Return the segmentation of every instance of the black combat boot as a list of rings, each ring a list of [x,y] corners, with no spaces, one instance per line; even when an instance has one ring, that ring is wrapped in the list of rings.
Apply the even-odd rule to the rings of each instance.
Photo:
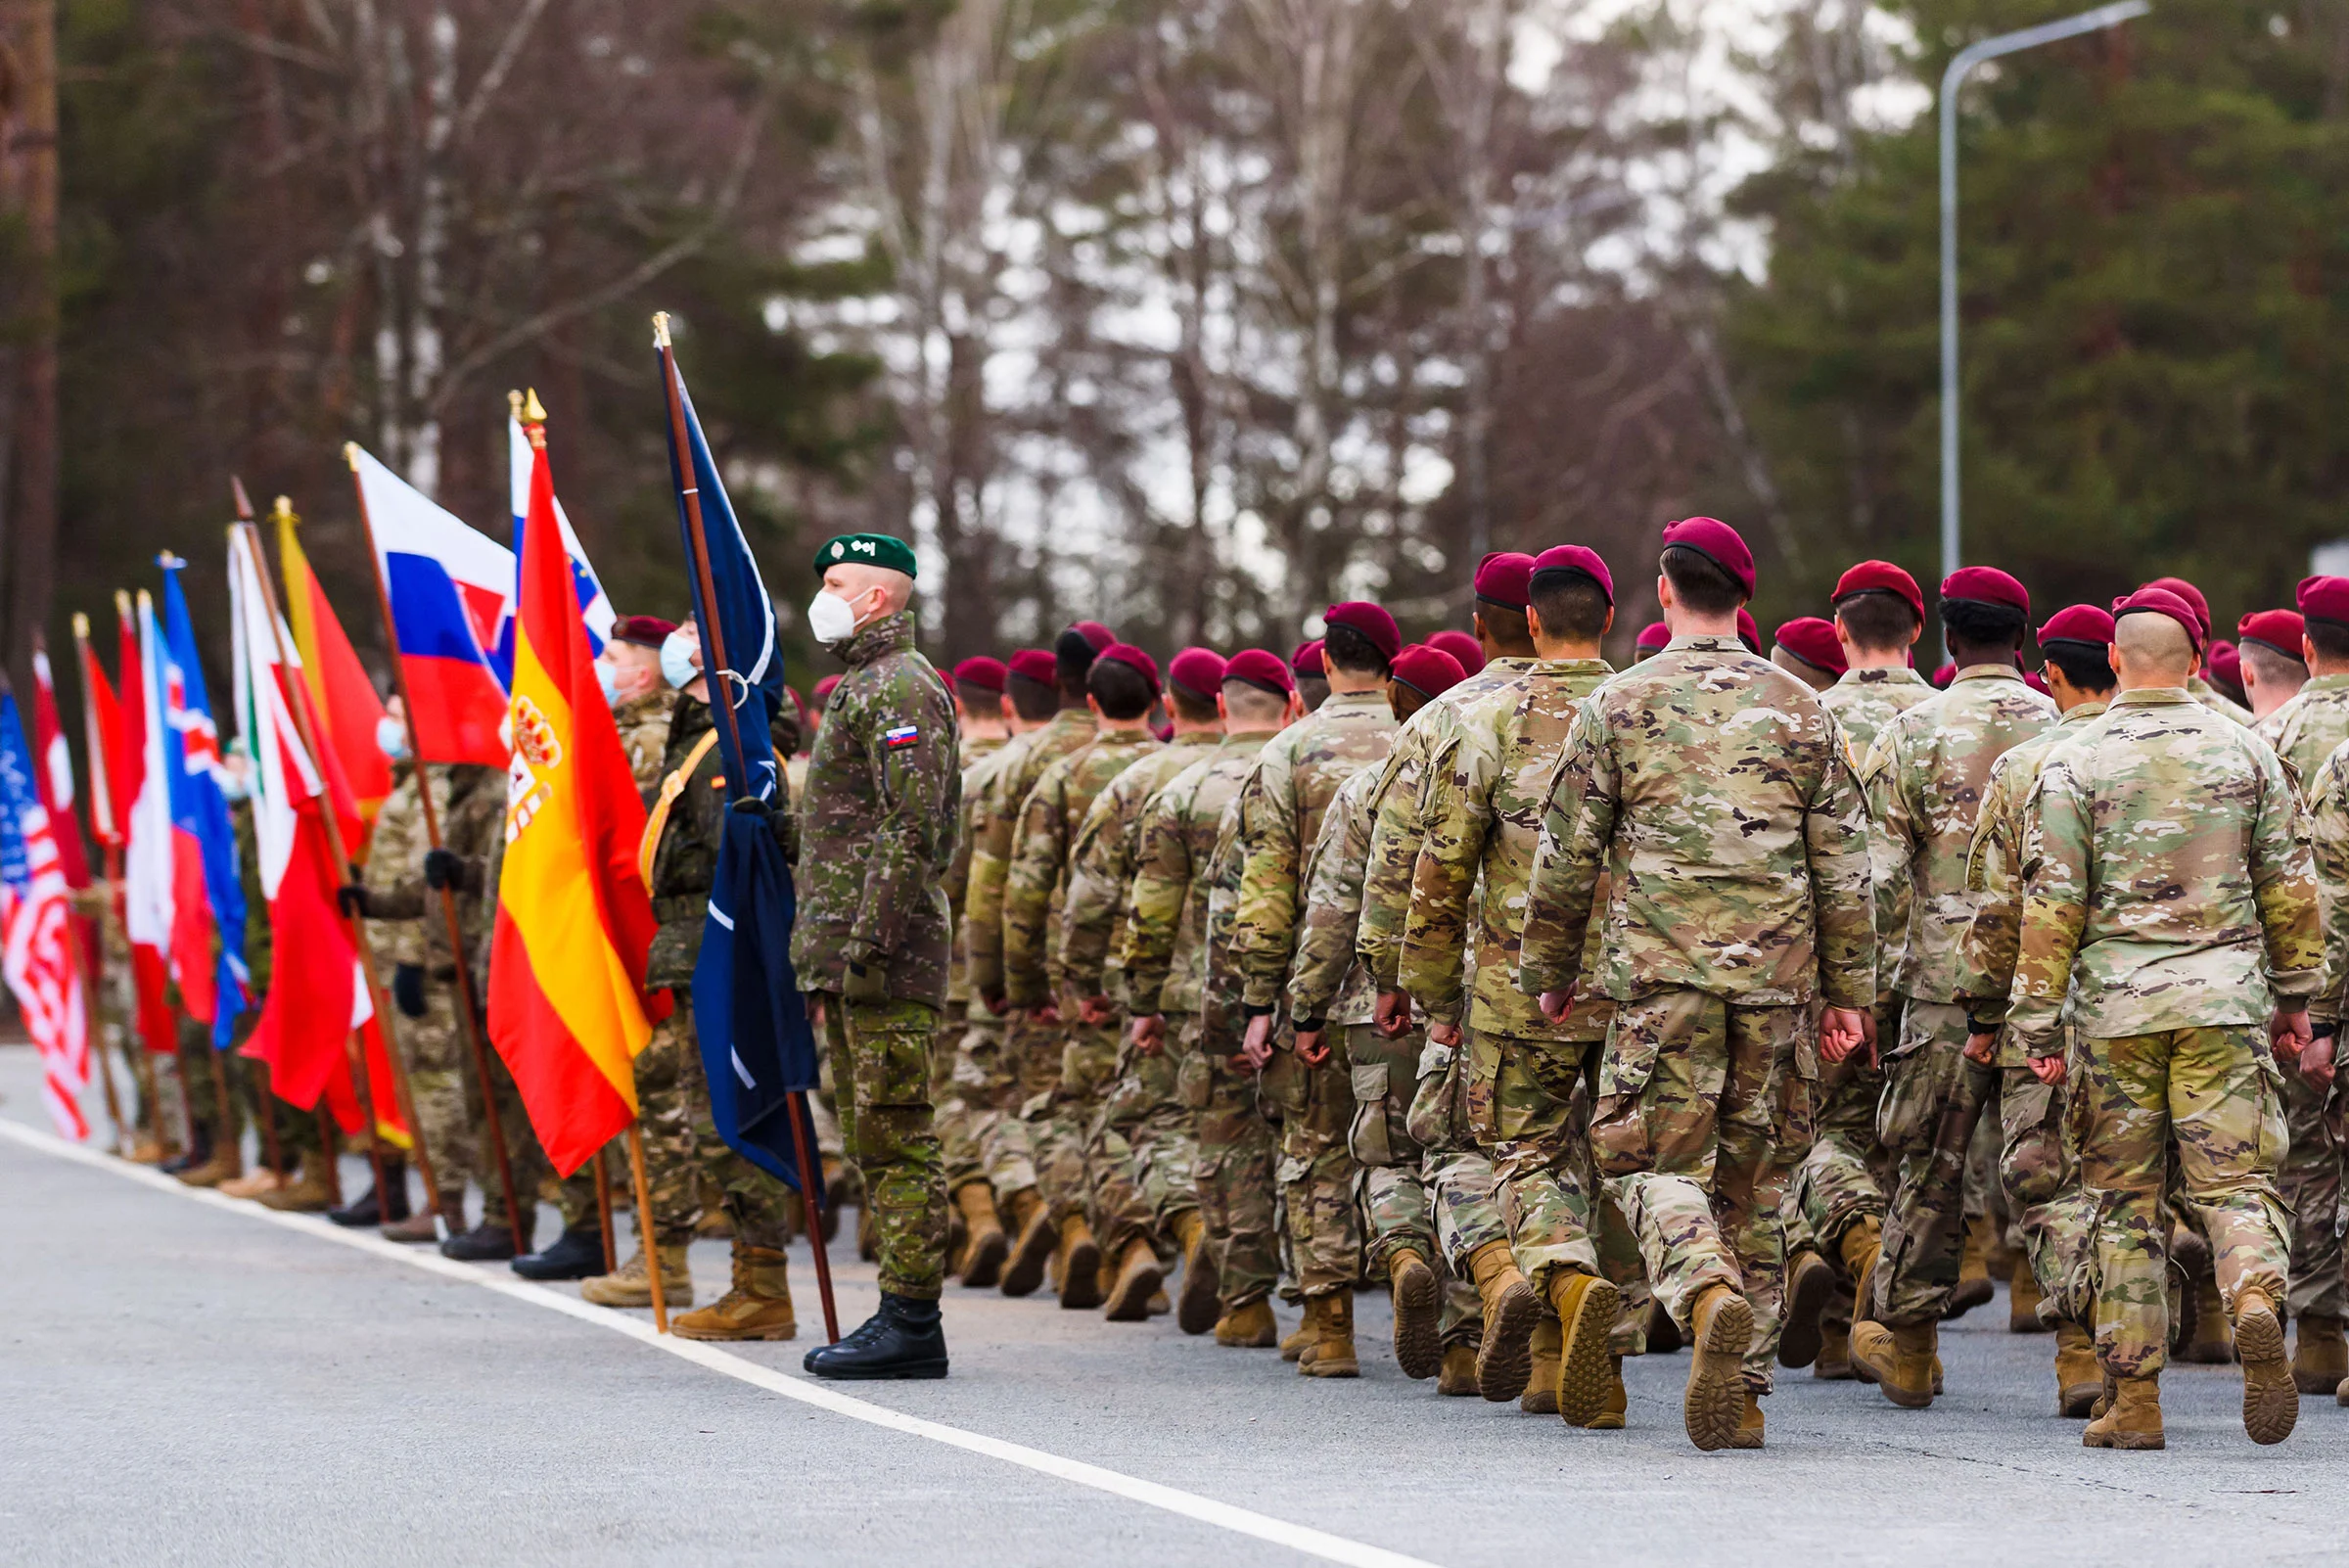
[[[184,1150],[179,1154],[161,1163],[159,1168],[163,1173],[175,1176],[208,1162],[211,1157],[211,1139],[209,1128],[204,1124],[197,1124],[193,1130],[193,1136]]]
[[[411,1211],[406,1187],[404,1159],[387,1158],[382,1161],[383,1177],[387,1193],[382,1195],[372,1188],[353,1203],[328,1211],[327,1218],[336,1224],[346,1227],[366,1227],[407,1220]]]
[[[944,1378],[948,1365],[939,1302],[882,1293],[879,1312],[839,1343],[810,1351],[804,1360],[804,1369],[819,1377],[848,1380],[900,1380]]]
[[[513,1271],[526,1278],[540,1281],[579,1280],[606,1272],[606,1262],[601,1232],[599,1228],[566,1229],[546,1250],[515,1258],[511,1264]]]
[[[461,1234],[456,1234],[441,1242],[439,1250],[443,1256],[456,1261],[477,1262],[509,1261],[516,1257],[517,1250],[513,1234],[509,1227],[483,1223]]]

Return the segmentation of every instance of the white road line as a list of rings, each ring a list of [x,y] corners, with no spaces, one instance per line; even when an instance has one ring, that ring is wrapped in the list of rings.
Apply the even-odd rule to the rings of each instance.
[[[527,1281],[443,1258],[436,1250],[392,1244],[376,1234],[341,1228],[314,1217],[283,1213],[181,1183],[167,1176],[0,1117],[0,1136],[38,1153],[98,1169],[169,1194],[253,1219],[561,1314],[776,1395],[845,1417],[995,1459],[1352,1568],[1437,1568],[1424,1560],[1272,1517],[1242,1507],[1058,1454],[907,1414],[844,1394],[829,1385],[775,1370],[704,1343],[658,1334],[649,1323]]]

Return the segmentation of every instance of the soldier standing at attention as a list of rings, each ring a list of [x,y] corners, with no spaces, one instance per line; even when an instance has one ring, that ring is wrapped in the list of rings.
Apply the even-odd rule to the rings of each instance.
[[[1321,658],[1324,643],[1318,638],[1299,644],[1291,656],[1291,667],[1300,699],[1307,713],[1317,711],[1331,693]]]
[[[811,761],[801,827],[798,916],[791,954],[838,1087],[844,1153],[859,1170],[875,1215],[880,1309],[840,1343],[809,1352],[805,1369],[827,1378],[937,1378],[947,1374],[947,1353],[940,1317],[947,1230],[944,1166],[929,1097],[929,1058],[946,990],[950,926],[944,886],[959,813],[959,740],[946,684],[916,648],[911,596],[917,565],[911,546],[889,535],[862,533],[834,538],[816,556],[824,585],[807,612],[810,631],[850,667],[829,700]]]
[[[2197,647],[2206,651],[2210,646],[2213,623],[2207,598],[2197,586],[2180,577],[2168,576],[2155,579],[2142,586],[2169,592],[2186,604],[2195,621]],[[2243,725],[2252,726],[2256,721],[2250,711],[2218,691],[2198,669],[2188,680],[2188,691],[2195,700]]]
[[[1966,1241],[1965,1185],[1967,1148],[1998,1081],[1990,1067],[1961,1064],[1969,1027],[1958,993],[1958,950],[1975,907],[1964,870],[1990,770],[2003,754],[2053,727],[2059,715],[2052,702],[2024,684],[2015,659],[2028,628],[2028,595],[2019,581],[1995,568],[1963,568],[1941,584],[1943,633],[1958,671],[1946,691],[1895,717],[1877,736],[1861,773],[1871,815],[1878,931],[1902,933],[1902,948],[1891,984],[1903,1007],[1898,1044],[1890,1051],[1877,1130],[1881,1144],[1901,1164],[1873,1277],[1868,1322],[1853,1330],[1852,1355],[1894,1404],[1920,1408],[1933,1400],[1939,1320],[1949,1313]]]
[[[2080,1038],[2058,1079],[2075,1070],[2082,1182],[2095,1207],[2096,1338],[2108,1397],[2082,1439],[2088,1447],[2157,1449],[2165,1446],[2157,1381],[2168,1353],[2167,1224],[2161,1211],[2174,1139],[2179,1203],[2210,1239],[2243,1371],[2243,1425],[2255,1443],[2280,1443],[2294,1428],[2298,1402],[2279,1315],[2289,1263],[2288,1220],[2273,1180],[2284,1134],[2278,1072],[2312,1042],[2307,1007],[2320,980],[2319,895],[2291,783],[2272,749],[2196,702],[2188,686],[2201,649],[2200,625],[2189,606],[2160,589],[2143,589],[2115,605],[2118,693],[2106,717],[2050,750],[2043,766],[2023,860],[2030,873],[2006,1025],[2028,1059],[2064,1061],[2066,1023]]]
[[[2237,660],[2248,702],[2260,733],[2274,743],[2275,733],[2269,721],[2304,688],[2310,678],[2304,618],[2294,610],[2273,610],[2248,613],[2238,620]]]
[[[1847,661],[1833,623],[1817,617],[1803,617],[1780,624],[1773,634],[1771,661],[1822,694],[1832,688],[1847,671]]]
[[[1783,1258],[1773,1169],[1808,1146],[1816,1067],[1813,1001],[1823,998],[1822,1039],[1842,1055],[1867,1033],[1876,960],[1864,804],[1836,724],[1808,687],[1740,646],[1736,616],[1753,585],[1753,556],[1736,530],[1713,519],[1690,519],[1666,529],[1657,594],[1675,634],[1667,649],[1588,698],[1570,730],[1548,797],[1527,900],[1553,911],[1524,942],[1519,982],[1553,1025],[1568,1021],[1576,992],[1587,985],[1616,1002],[1591,1109],[1592,1163],[1637,1236],[1652,1288],[1694,1349],[1682,1412],[1690,1439],[1702,1450],[1760,1445],[1759,1395],[1770,1388],[1769,1349],[1780,1309]],[[1610,890],[1592,974],[1585,971],[1585,937],[1602,873]]]

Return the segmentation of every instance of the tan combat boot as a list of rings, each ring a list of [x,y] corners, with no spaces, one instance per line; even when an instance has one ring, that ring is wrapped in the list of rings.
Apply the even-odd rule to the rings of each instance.
[[[1848,1329],[1823,1327],[1821,1331],[1821,1349],[1811,1369],[1814,1377],[1820,1380],[1852,1380],[1855,1375],[1850,1350],[1850,1334]]]
[[[1163,1278],[1163,1270],[1154,1250],[1146,1238],[1135,1236],[1127,1243],[1104,1306],[1104,1315],[1108,1321],[1146,1321]]]
[[[2140,1451],[2162,1450],[2165,1444],[2156,1376],[2114,1379],[2115,1395],[2108,1409],[2091,1421],[2083,1433],[2083,1447]]]
[[[1279,1347],[1282,1360],[1301,1364],[1311,1358],[1317,1344],[1319,1335],[1308,1302],[1308,1310],[1297,1328],[1279,1339]]]
[[[1483,1334],[1478,1364],[1479,1389],[1486,1401],[1497,1403],[1519,1398],[1530,1374],[1531,1337],[1541,1318],[1542,1299],[1516,1266],[1508,1241],[1496,1239],[1477,1248],[1466,1261],[1483,1306]]]
[[[1815,1251],[1807,1248],[1789,1261],[1785,1282],[1783,1323],[1777,1358],[1780,1365],[1796,1369],[1814,1364],[1821,1348],[1822,1332],[1821,1315],[1836,1291],[1834,1268]]]
[[[141,1137],[134,1144],[128,1158],[133,1163],[152,1166],[161,1164],[172,1156],[172,1151],[162,1143],[151,1137]]]
[[[1267,1301],[1260,1298],[1247,1304],[1226,1311],[1214,1326],[1215,1338],[1220,1345],[1232,1348],[1268,1348],[1278,1343],[1277,1325]]]
[[[617,1309],[642,1309],[652,1307],[651,1282],[641,1245],[616,1272],[591,1277],[581,1282],[580,1297],[591,1304]],[[672,1312],[693,1305],[694,1295],[684,1243],[661,1245],[658,1249],[664,1293],[664,1307]]]
[[[1728,1447],[1740,1450],[1758,1450],[1765,1447],[1765,1415],[1758,1396],[1749,1389],[1746,1393],[1744,1411]]]
[[[1400,1367],[1410,1379],[1424,1379],[1438,1373],[1444,1353],[1440,1337],[1441,1282],[1433,1267],[1417,1252],[1408,1248],[1396,1248],[1389,1256],[1387,1266],[1394,1314],[1393,1344]]]
[[[1684,1423],[1691,1442],[1701,1451],[1712,1453],[1733,1443],[1745,1415],[1747,1396],[1741,1364],[1753,1342],[1754,1320],[1751,1306],[1737,1289],[1718,1281],[1701,1289],[1692,1310],[1689,1338],[1694,1352],[1684,1395]]]
[[[1308,1299],[1309,1321],[1315,1323],[1318,1335],[1311,1357],[1300,1359],[1299,1370],[1302,1375],[1319,1378],[1349,1378],[1360,1375],[1355,1341],[1353,1293],[1350,1288]]]
[[[2299,1391],[2284,1352],[2283,1326],[2269,1296],[2258,1288],[2238,1290],[2233,1328],[2235,1348],[2244,1374],[2242,1415],[2245,1432],[2256,1444],[2271,1445],[2282,1442],[2296,1426]]]
[[[2059,1321],[2056,1326],[2056,1350],[2054,1367],[2058,1390],[2059,1415],[2070,1418],[2089,1416],[2102,1390],[2102,1376],[2089,1333],[2077,1323]]]
[[[1847,1227],[1837,1250],[1855,1289],[1855,1302],[1852,1316],[1855,1323],[1869,1318],[1872,1308],[1872,1275],[1881,1251],[1881,1222],[1876,1216],[1863,1216]]]
[[[1468,1397],[1480,1394],[1476,1373],[1477,1354],[1476,1347],[1466,1344],[1455,1344],[1445,1348],[1437,1380],[1437,1393],[1447,1397]]]
[[[419,1209],[407,1219],[385,1226],[382,1233],[386,1240],[404,1243],[433,1243],[439,1240],[443,1224],[448,1237],[462,1234],[466,1228],[465,1200],[460,1188],[454,1191],[443,1190],[438,1215],[428,1209]]]
[[[2235,1360],[2235,1343],[2223,1298],[2213,1273],[2205,1271],[2193,1276],[2190,1287],[2193,1293],[2193,1328],[2187,1344],[2177,1353],[2177,1359],[2193,1363],[2223,1364]]]
[[[1047,1207],[1035,1187],[1029,1186],[1009,1195],[1004,1204],[1010,1223],[1006,1228],[1016,1239],[999,1282],[1003,1294],[1017,1298],[1033,1293],[1043,1281],[1047,1266],[1052,1261],[1060,1238]]]
[[[786,1254],[778,1251],[751,1246],[736,1237],[732,1249],[732,1282],[730,1290],[712,1306],[672,1318],[669,1328],[681,1338],[708,1341],[787,1340],[796,1337],[796,1318],[788,1285]]]
[[[236,1138],[224,1136],[215,1139],[210,1157],[207,1161],[178,1173],[177,1179],[193,1187],[217,1187],[224,1182],[241,1176],[244,1173],[241,1149]]]
[[[1953,1320],[1995,1298],[1995,1290],[1988,1264],[1994,1222],[1985,1215],[1967,1220],[1962,1247],[1959,1276],[1943,1316],[1943,1320]]]
[[[1854,1325],[1850,1349],[1855,1369],[1863,1368],[1890,1402],[1908,1408],[1928,1407],[1938,1390],[1937,1327],[1932,1323],[1892,1327],[1871,1321]]]
[[[1663,1356],[1675,1354],[1683,1348],[1685,1343],[1679,1326],[1661,1300],[1651,1300],[1644,1316],[1642,1337],[1646,1354]]]
[[[2297,1319],[2292,1372],[2299,1391],[2304,1394],[2323,1394],[2334,1390],[2349,1374],[2349,1344],[2345,1339],[2340,1318],[2311,1314]]]
[[[1103,1294],[1100,1283],[1101,1252],[1084,1218],[1074,1214],[1062,1222],[1055,1262],[1059,1305],[1066,1310],[1088,1310],[1101,1306]]]
[[[2047,1326],[2041,1321],[2038,1309],[2043,1298],[2036,1276],[2026,1258],[2017,1262],[2010,1275],[2009,1290],[2009,1333],[2031,1334],[2047,1332]],[[2349,1368],[2345,1368],[2344,1375],[2349,1375]]]
[[[277,1189],[260,1195],[258,1201],[267,1207],[281,1212],[321,1213],[331,1206],[334,1198],[334,1186],[327,1169],[327,1157],[317,1151],[304,1151],[300,1158],[299,1175],[293,1181],[281,1184]]]
[[[1546,1314],[1537,1326],[1531,1339],[1528,1381],[1518,1403],[1522,1411],[1531,1414],[1558,1414],[1558,1379],[1564,1344],[1564,1336],[1560,1323]]]
[[[1626,1425],[1628,1414],[1628,1392],[1625,1386],[1622,1373],[1623,1356],[1617,1355],[1610,1358],[1610,1388],[1604,1413],[1589,1423],[1589,1430],[1622,1430]]]
[[[1183,1279],[1175,1310],[1177,1324],[1181,1331],[1192,1336],[1214,1330],[1220,1314],[1218,1269],[1210,1247],[1203,1216],[1195,1207],[1177,1214],[1171,1223],[1182,1256]]]
[[[1555,1385],[1556,1412],[1572,1426],[1591,1428],[1606,1411],[1616,1365],[1609,1342],[1622,1300],[1616,1286],[1602,1277],[1560,1269],[1552,1270],[1547,1282],[1548,1303],[1557,1315],[1562,1340]]]
[[[278,1173],[265,1166],[259,1166],[245,1175],[219,1183],[215,1189],[224,1196],[245,1200],[255,1200],[267,1193],[278,1190],[284,1183],[285,1178]]]
[[[960,1213],[968,1238],[955,1269],[963,1285],[973,1288],[988,1288],[998,1284],[1010,1250],[1010,1241],[998,1214],[991,1185],[984,1178],[964,1182],[953,1194],[955,1208]]]

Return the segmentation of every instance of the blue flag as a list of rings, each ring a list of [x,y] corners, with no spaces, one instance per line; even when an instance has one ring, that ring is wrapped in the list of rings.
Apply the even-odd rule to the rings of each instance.
[[[247,912],[235,836],[223,784],[226,773],[178,574],[186,563],[164,556],[161,715],[167,732],[163,739],[167,796],[175,839],[192,840],[200,853],[205,898],[212,912],[218,943],[211,1038],[216,1050],[232,1044],[237,1018],[253,1006],[244,948]]]
[[[670,451],[682,534],[712,699],[732,709],[714,715],[729,800],[692,989],[693,1019],[707,1078],[714,1127],[730,1147],[794,1187],[802,1186],[790,1120],[796,1092],[816,1087],[819,1060],[789,952],[797,905],[791,870],[766,808],[788,808],[769,725],[785,698],[774,612],[670,352],[663,350],[663,374],[681,407],[686,450],[679,451],[672,422]],[[687,500],[697,491],[709,560],[709,591],[701,583]],[[816,1134],[801,1096],[802,1130],[812,1160]],[[803,1194],[813,1213],[822,1194]]]

